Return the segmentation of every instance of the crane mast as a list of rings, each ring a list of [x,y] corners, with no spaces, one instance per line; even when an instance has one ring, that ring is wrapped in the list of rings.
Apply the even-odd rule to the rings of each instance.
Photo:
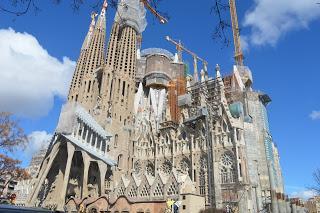
[[[140,0],[149,11],[158,19],[161,24],[164,24],[168,22],[168,20],[166,18],[159,14],[155,8],[153,8],[149,2],[149,0]]]
[[[229,0],[230,10],[231,19],[233,35],[235,51],[235,56],[234,56],[236,63],[236,65],[243,66],[243,58],[244,58],[241,47],[240,34],[238,20],[236,9],[236,7],[235,0]]]
[[[188,49],[182,45],[180,41],[176,41],[169,37],[169,36],[165,36],[166,40],[174,44],[176,47],[178,54],[179,60],[181,63],[182,59],[182,51],[184,51],[190,54],[193,58],[194,74],[194,78],[198,78],[197,64],[197,60],[198,60],[202,61],[203,65],[203,69],[204,69],[206,75],[208,74],[207,67],[208,64],[207,61],[201,58],[196,54]]]

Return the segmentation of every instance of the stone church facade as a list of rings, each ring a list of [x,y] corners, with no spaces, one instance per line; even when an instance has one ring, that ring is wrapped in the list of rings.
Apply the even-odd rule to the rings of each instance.
[[[62,109],[55,133],[33,185],[33,191],[29,197],[29,205],[45,206],[63,210],[66,202],[72,210],[78,210],[85,200],[91,200],[95,208],[99,211],[99,205],[94,205],[92,200],[105,200],[111,203],[124,196],[128,203],[151,203],[164,202],[168,199],[182,200],[182,195],[191,195],[203,200],[202,208],[209,207],[224,208],[228,206],[239,212],[257,212],[263,209],[272,208],[273,212],[285,212],[286,207],[278,151],[272,139],[267,120],[266,105],[270,101],[268,96],[252,89],[252,76],[248,68],[235,66],[231,74],[223,78],[220,73],[220,67],[216,65],[214,77],[209,77],[205,66],[198,78],[198,69],[193,76],[186,74],[183,60],[165,49],[155,48],[141,50],[141,37],[146,25],[146,12],[142,3],[137,0],[123,0],[119,3],[111,31],[108,44],[106,46],[106,1],[96,21],[96,14],[92,14],[92,19],[87,36],[84,41],[71,83],[67,102]]]

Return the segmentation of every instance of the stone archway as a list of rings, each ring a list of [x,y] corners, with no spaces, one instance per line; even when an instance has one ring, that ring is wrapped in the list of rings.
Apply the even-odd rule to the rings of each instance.
[[[88,191],[88,195],[91,197],[97,197],[101,195],[101,188],[100,175],[100,171],[98,165],[98,163],[94,161],[92,161],[91,163],[90,161],[88,176],[88,185],[87,183]]]
[[[45,200],[50,200],[52,204],[54,201],[58,202],[58,195],[60,195],[59,190],[62,190],[57,186],[62,185],[66,167],[67,155],[65,154],[67,151],[67,147],[66,143],[61,143],[59,147],[59,150],[52,163],[48,173],[41,187],[41,189],[38,194],[37,197],[39,201],[39,206],[44,206],[48,205]]]
[[[112,181],[113,177],[113,173],[112,172],[111,167],[108,166],[108,168],[105,175],[105,190],[106,192],[104,193],[109,193],[111,191],[113,183]]]
[[[76,151],[73,156],[70,173],[68,183],[66,197],[67,199],[71,197],[80,198],[81,198],[82,185],[83,179],[83,174],[84,166],[82,154],[80,151]]]

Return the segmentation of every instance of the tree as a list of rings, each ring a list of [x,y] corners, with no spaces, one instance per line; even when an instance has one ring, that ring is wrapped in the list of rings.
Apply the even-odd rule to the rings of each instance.
[[[33,11],[37,14],[42,9],[38,6],[39,0],[1,0],[0,7],[0,11],[11,14],[17,16],[21,16],[26,14],[31,11]],[[86,2],[83,0],[70,0],[70,5],[73,10],[77,10]],[[92,6],[94,8],[102,5],[103,0],[95,0]],[[51,0],[52,3],[56,5],[60,4],[63,0]],[[116,1],[117,0],[109,0],[111,6],[115,5]]]
[[[39,5],[38,7],[40,0],[1,0],[0,3],[0,12],[2,12],[10,14],[16,16],[21,16],[26,14],[31,11],[33,11],[36,15],[41,9]],[[100,9],[104,1],[105,0],[93,0],[90,4],[85,2],[85,0],[70,0],[70,5],[74,12],[75,11],[79,10],[83,5],[89,5],[92,9],[96,11]],[[170,19],[169,18],[168,14],[159,11],[157,7],[158,5],[162,0],[148,0],[148,1],[150,5],[154,10],[156,12],[166,19]],[[116,8],[118,4],[118,0],[106,0],[108,1],[108,5],[113,8]],[[63,1],[61,0],[51,0],[51,1],[54,5],[58,5]]]
[[[25,148],[26,144],[27,144],[28,140],[27,136],[24,133],[23,129],[19,126],[17,121],[12,118],[12,114],[7,112],[0,112],[0,149],[4,151],[8,151],[11,152],[15,151],[18,146],[22,147],[20,148]]]
[[[226,11],[230,9],[229,5],[227,0],[214,0],[214,3],[211,9],[211,13],[214,13],[218,20],[216,26],[215,24],[215,29],[213,33],[212,38],[215,40],[220,40],[220,41],[223,45],[228,47],[230,43],[230,39],[228,35],[230,33],[227,31],[231,29],[231,24],[227,21],[226,12]]]
[[[16,160],[9,157],[3,154],[0,154],[0,177],[6,180],[6,182],[0,194],[3,194],[3,192],[7,185],[13,180],[17,180],[26,179],[30,178],[30,176],[26,170],[18,166],[21,162],[20,160]]]
[[[12,180],[18,180],[22,179],[29,178],[29,174],[25,170],[19,166],[21,161],[13,159],[6,155],[8,152],[12,153],[17,150],[17,148],[25,149],[27,142],[28,144],[28,139],[23,130],[18,124],[18,122],[12,118],[12,114],[5,112],[0,112],[0,153],[1,151],[0,158],[0,178],[6,180],[5,186]],[[2,194],[3,190],[0,193]]]
[[[313,191],[319,195],[320,195],[320,169],[318,168],[313,174],[314,182],[315,180],[315,185],[312,187],[311,188]]]

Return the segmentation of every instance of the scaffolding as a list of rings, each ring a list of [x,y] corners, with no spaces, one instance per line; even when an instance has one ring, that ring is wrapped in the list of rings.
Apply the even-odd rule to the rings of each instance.
[[[202,82],[198,82],[187,88],[188,90],[188,94],[191,98],[190,103],[186,103],[189,107],[188,106],[189,114],[189,118],[184,121],[184,125],[188,126],[191,128],[195,128],[196,123],[199,121],[205,124],[206,145],[207,151],[206,149],[209,164],[208,165],[208,179],[207,181],[208,191],[206,194],[206,206],[214,206],[214,197],[215,193],[214,188],[214,182],[213,178],[215,177],[213,173],[213,162],[215,162],[213,152],[213,145],[211,132],[214,128],[214,123],[220,118],[221,114],[220,109],[222,89],[223,89],[221,79],[217,78],[215,79],[210,79]]]
[[[178,104],[178,97],[184,95],[186,92],[186,81],[184,77],[179,77],[179,78],[172,80],[169,82],[168,91],[168,100],[170,108],[170,112],[172,120],[173,121],[177,123],[179,122],[180,118],[181,110]]]

